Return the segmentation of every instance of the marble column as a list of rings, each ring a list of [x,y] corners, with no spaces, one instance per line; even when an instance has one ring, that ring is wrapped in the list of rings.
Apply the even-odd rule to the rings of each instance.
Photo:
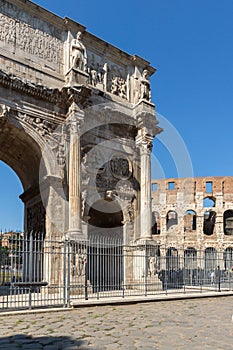
[[[70,135],[69,150],[69,175],[68,179],[69,183],[69,221],[68,236],[72,239],[78,239],[83,238],[81,223],[81,192],[80,188],[81,182],[81,171],[80,140],[80,131],[82,122],[84,118],[84,114],[74,102],[71,107],[70,106],[68,121]]]
[[[140,239],[145,240],[149,239],[150,241],[152,238],[151,230],[152,224],[152,212],[151,189],[151,162],[150,157],[152,149],[152,145],[153,137],[147,133],[145,128],[139,130],[136,139],[136,144],[139,150],[140,156]]]

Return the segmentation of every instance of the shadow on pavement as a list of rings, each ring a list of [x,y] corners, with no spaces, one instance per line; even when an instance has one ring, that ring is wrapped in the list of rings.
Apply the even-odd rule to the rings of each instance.
[[[23,334],[16,334],[11,336],[5,337],[0,337],[0,348],[16,350],[17,349],[25,349],[38,350],[42,349],[65,350],[73,350],[77,349],[84,350],[94,350],[94,348],[87,346],[87,342],[85,340],[77,339],[67,336],[38,336],[34,336]]]

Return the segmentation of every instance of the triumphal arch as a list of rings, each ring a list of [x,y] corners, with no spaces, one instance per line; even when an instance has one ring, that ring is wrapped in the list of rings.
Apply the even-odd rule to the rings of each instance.
[[[161,131],[155,116],[155,107],[151,100],[150,77],[156,70],[146,60],[136,55],[130,55],[91,34],[81,25],[68,18],[61,18],[27,0],[1,0],[0,30],[0,159],[7,163],[17,174],[22,183],[24,191],[21,198],[25,206],[25,232],[41,232],[47,237],[68,237],[72,239],[85,239],[94,235],[110,235],[130,241],[151,239],[151,191],[150,158],[153,137]]]

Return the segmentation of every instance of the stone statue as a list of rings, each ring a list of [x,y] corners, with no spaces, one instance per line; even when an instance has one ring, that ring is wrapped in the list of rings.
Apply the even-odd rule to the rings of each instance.
[[[105,71],[104,70],[100,65],[101,64],[97,64],[97,82],[101,84],[103,84]]]
[[[82,33],[79,31],[77,34],[76,39],[73,39],[71,42],[72,60],[72,68],[81,70],[82,71],[86,71],[87,61],[87,56],[86,49],[81,40]]]
[[[140,99],[144,99],[150,101],[151,97],[150,86],[150,82],[148,78],[148,71],[145,69],[142,74],[142,75],[140,83],[141,83],[140,88]]]
[[[151,257],[153,256],[149,257],[148,262],[148,276],[152,277],[152,276],[156,274],[156,261],[155,257]]]

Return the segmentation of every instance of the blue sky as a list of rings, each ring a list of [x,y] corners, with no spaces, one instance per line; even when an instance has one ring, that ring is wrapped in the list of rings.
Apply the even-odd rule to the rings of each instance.
[[[63,17],[67,16],[86,26],[88,31],[122,49],[132,54],[137,54],[150,61],[157,71],[151,80],[152,98],[156,105],[156,109],[160,116],[161,125],[165,130],[154,143],[152,166],[153,177],[164,177],[189,176],[193,174],[197,176],[213,176],[233,175],[233,163],[231,159],[231,151],[233,147],[232,129],[233,107],[233,0],[227,0],[148,0],[144,2],[137,0],[120,0],[112,2],[108,0],[68,0],[64,1],[44,0],[37,0],[37,4]],[[16,207],[16,197],[23,191],[16,176],[0,163],[1,192],[9,212],[7,214],[1,206],[0,221],[0,228],[11,227],[11,223],[14,228],[22,227],[22,207],[19,201]],[[6,186],[8,198],[13,200],[9,205],[4,196]],[[19,213],[20,219],[16,219]]]

